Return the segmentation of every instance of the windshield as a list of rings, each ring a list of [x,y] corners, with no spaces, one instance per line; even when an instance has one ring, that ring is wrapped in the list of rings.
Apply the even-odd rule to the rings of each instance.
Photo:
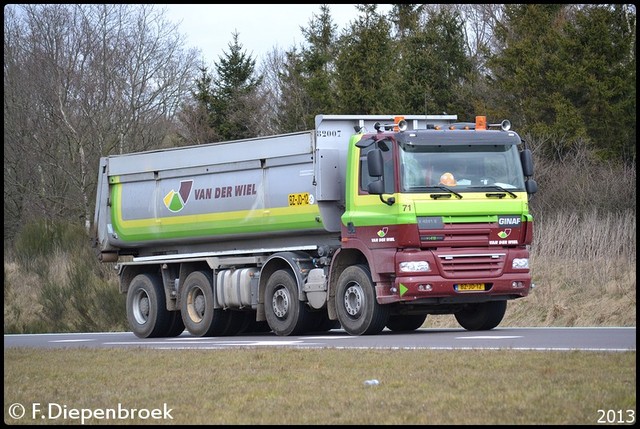
[[[425,188],[441,186],[453,187],[457,191],[482,191],[492,187],[498,187],[510,190],[524,190],[524,179],[518,151],[516,145],[506,144],[493,145],[487,144],[483,145],[446,146],[438,145],[400,145],[401,190],[405,192],[424,192]]]

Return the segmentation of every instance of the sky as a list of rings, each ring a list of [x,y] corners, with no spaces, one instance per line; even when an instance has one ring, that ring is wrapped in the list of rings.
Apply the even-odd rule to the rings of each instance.
[[[211,65],[225,52],[229,52],[229,44],[233,39],[233,33],[237,31],[239,35],[238,40],[244,51],[253,56],[257,65],[275,46],[284,51],[305,41],[299,26],[306,26],[314,14],[320,14],[320,4],[273,4],[269,5],[257,4],[211,4],[207,5],[185,4],[161,4],[166,10],[165,18],[178,25],[178,31],[186,36],[188,47],[200,49],[204,63]],[[333,21],[338,27],[338,32],[345,28],[357,15],[355,4],[328,4]],[[387,5],[379,5],[379,11],[386,10]]]

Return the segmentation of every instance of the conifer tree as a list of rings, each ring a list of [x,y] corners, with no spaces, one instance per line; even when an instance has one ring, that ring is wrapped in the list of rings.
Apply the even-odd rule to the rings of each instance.
[[[547,156],[564,157],[576,145],[588,145],[588,149],[603,158],[632,159],[635,163],[635,120],[628,119],[635,116],[635,14],[628,15],[622,5],[508,5],[505,9],[505,24],[497,33],[505,48],[490,60],[497,89],[512,96],[502,98],[504,111],[512,112],[524,131],[550,137],[551,144],[544,148]]]
[[[337,25],[333,23],[328,5],[321,5],[319,15],[313,14],[307,27],[300,27],[307,43],[299,50],[295,47],[286,53],[286,63],[280,75],[281,96],[278,115],[280,125],[285,132],[313,129],[315,115],[336,113],[335,84],[335,65],[337,30]]]
[[[397,54],[394,49],[394,44],[392,40],[390,22],[378,12],[376,4],[358,4],[357,8],[359,12],[358,18],[351,23],[349,28],[340,35],[338,42],[339,51],[336,62],[337,82],[336,88],[337,108],[340,113],[357,114],[381,114],[397,110],[399,106],[399,99],[398,92],[402,90],[402,86],[395,78],[395,69]]]
[[[255,60],[244,51],[239,39],[239,35],[236,31],[229,46],[229,51],[224,51],[215,65],[215,75],[210,73],[205,66],[200,68],[201,76],[195,83],[196,89],[192,91],[192,95],[198,108],[193,109],[192,114],[204,114],[206,118],[206,123],[214,132],[209,135],[215,135],[216,140],[230,140],[254,137],[260,134],[257,128],[259,113],[262,107],[259,89],[263,78],[255,73]]]
[[[255,76],[255,59],[248,55],[239,41],[239,34],[235,31],[232,42],[228,44],[230,50],[219,57],[219,62],[215,63],[216,76],[213,80],[213,93],[211,106],[213,115],[213,126],[223,140],[241,139],[258,135],[259,131],[252,127],[252,118],[257,117],[260,110],[258,88],[262,81],[262,76]]]
[[[420,22],[421,12],[425,10],[423,5],[394,5],[397,18],[395,22],[399,55],[398,68],[400,75],[403,111],[418,114],[439,114],[446,112],[464,115],[469,109],[469,100],[462,97],[462,91],[466,78],[471,72],[471,65],[465,51],[465,44],[462,21],[459,14],[446,8],[429,11],[424,23]]]

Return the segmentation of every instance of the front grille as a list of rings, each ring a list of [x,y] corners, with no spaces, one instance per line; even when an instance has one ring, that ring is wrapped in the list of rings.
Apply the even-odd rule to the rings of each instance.
[[[437,254],[439,266],[444,277],[456,279],[478,277],[497,276],[501,275],[505,265],[506,257],[506,253],[458,253],[446,252],[441,254]]]

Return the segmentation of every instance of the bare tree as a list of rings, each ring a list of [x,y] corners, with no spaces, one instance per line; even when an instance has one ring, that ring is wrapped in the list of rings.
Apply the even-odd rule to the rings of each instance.
[[[263,80],[259,90],[261,92],[264,103],[262,107],[263,113],[258,117],[261,122],[260,129],[267,135],[272,134],[276,134],[282,131],[278,126],[277,116],[282,95],[282,71],[284,67],[286,54],[282,49],[275,47],[265,56],[261,63],[259,72],[263,76]]]
[[[184,37],[177,32],[177,26],[164,19],[164,12],[152,5],[96,4],[28,4],[5,6],[5,236],[19,225],[19,220],[34,218],[78,220],[88,221],[92,217],[98,159],[102,155],[151,149],[165,145],[173,130],[173,119],[191,84],[198,52],[183,50]]]

